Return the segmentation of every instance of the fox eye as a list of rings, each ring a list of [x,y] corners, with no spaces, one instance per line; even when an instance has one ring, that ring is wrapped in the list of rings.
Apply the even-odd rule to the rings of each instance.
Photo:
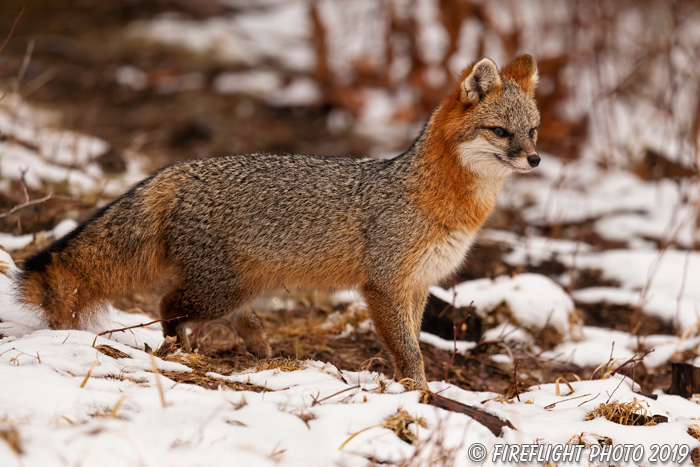
[[[535,133],[536,129],[535,128],[531,128],[529,132],[529,136],[531,139],[534,138]]]
[[[491,131],[497,136],[502,138],[508,136],[508,132],[504,129],[500,127],[493,127],[495,128],[491,128]]]

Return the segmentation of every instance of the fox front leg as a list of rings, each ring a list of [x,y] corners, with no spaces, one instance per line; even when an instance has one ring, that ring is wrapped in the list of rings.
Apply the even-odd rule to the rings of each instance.
[[[412,305],[412,314],[414,327],[414,331],[416,338],[420,342],[420,335],[422,324],[422,320],[424,312],[428,299],[429,291],[427,290],[419,289],[414,292],[411,307]]]
[[[418,341],[414,316],[414,308],[409,294],[388,293],[373,287],[369,286],[363,290],[370,314],[379,335],[387,346],[393,357],[395,365],[397,379],[409,389],[420,388],[427,388],[427,382],[425,374],[423,360]]]

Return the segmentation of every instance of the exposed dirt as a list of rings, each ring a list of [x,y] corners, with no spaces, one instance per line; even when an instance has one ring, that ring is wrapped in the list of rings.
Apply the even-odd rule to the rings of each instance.
[[[587,304],[583,303],[576,303],[577,307],[583,312],[585,323],[589,325],[603,327],[622,331],[630,333],[634,335],[642,336],[654,334],[674,334],[674,330],[671,324],[654,316],[642,315],[641,311],[637,308],[629,306],[604,303]]]

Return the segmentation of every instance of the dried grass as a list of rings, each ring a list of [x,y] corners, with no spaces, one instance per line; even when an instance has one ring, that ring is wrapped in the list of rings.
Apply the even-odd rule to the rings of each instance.
[[[215,363],[215,359],[198,353],[186,353],[182,352],[161,357],[162,360],[182,364],[192,369],[194,373],[199,373],[203,374],[209,372],[218,370],[220,368]]]
[[[215,372],[223,374],[230,374],[232,369],[231,366],[232,361],[227,359],[222,359],[198,353],[179,353],[162,357],[163,360],[175,362],[183,364],[198,373]],[[248,365],[244,362],[236,361],[239,365],[238,371],[248,370],[261,371],[276,369],[287,372],[296,371],[305,367],[305,362],[291,357],[279,357],[265,360],[256,360],[253,365]]]
[[[366,306],[354,305],[350,305],[347,309],[330,313],[321,325],[321,329],[328,334],[339,334],[345,332],[349,326],[356,328],[364,321],[370,318]]]
[[[586,420],[592,420],[599,417],[603,417],[612,422],[623,425],[634,426],[653,426],[662,423],[668,422],[668,418],[662,415],[656,415],[650,416],[647,410],[648,404],[635,398],[629,402],[621,402],[617,401],[601,404],[592,411],[588,413]]]
[[[251,369],[257,372],[272,369],[278,369],[282,371],[294,371],[304,368],[305,363],[300,360],[288,357],[275,358],[268,360],[258,360],[248,356],[237,358],[220,358],[196,352],[181,352],[173,341],[166,339],[162,346],[153,353],[164,361],[174,362],[187,366],[193,372],[166,372],[160,371],[160,374],[178,383],[187,384],[193,384],[208,389],[217,389],[224,387],[236,391],[248,391],[261,392],[270,390],[264,387],[249,383],[237,382],[210,375],[212,373],[227,375],[235,371],[241,371]]]
[[[278,369],[285,372],[289,372],[299,370],[305,368],[305,362],[291,357],[280,357],[278,358],[274,358],[267,360],[260,360],[256,367],[256,371],[263,371],[273,369]]]
[[[613,442],[612,438],[595,434],[593,433],[583,432],[573,436],[565,443],[571,445],[583,445],[589,447],[593,445],[606,446],[611,446]]]
[[[160,379],[161,373],[158,368],[155,358],[156,357],[150,356],[150,360],[156,384],[159,394],[161,402],[163,408],[166,408],[168,404],[165,399],[165,396],[162,384]]]
[[[177,383],[186,384],[193,384],[208,389],[216,390],[223,387],[236,391],[247,391],[262,392],[271,390],[264,387],[249,383],[231,381],[226,379],[209,375],[209,373],[230,373],[229,369],[216,365],[216,360],[200,354],[194,353],[188,353],[186,354],[172,355],[164,358],[164,360],[180,363],[192,369],[192,372],[159,371],[161,375]]]
[[[418,440],[417,429],[415,433],[410,427],[410,425],[414,424],[418,427],[427,428],[427,424],[422,417],[415,417],[411,415],[405,410],[401,409],[395,414],[386,419],[382,427],[389,429],[395,433],[399,438],[409,444],[413,444]]]
[[[16,426],[10,420],[6,419],[0,419],[0,439],[5,441],[13,452],[16,454],[22,454],[21,439],[19,432]]]
[[[80,388],[84,388],[94,369],[98,364],[98,360],[94,360],[92,364],[85,376],[80,386]]]
[[[2,274],[6,276],[6,277],[10,277],[8,273],[4,271],[12,269],[11,268],[10,266],[7,262],[3,261],[0,261],[0,274]],[[5,251],[3,247],[2,250],[4,250]],[[1,245],[0,247],[1,249]]]
[[[161,375],[177,383],[186,384],[193,384],[208,389],[216,390],[222,387],[235,391],[269,392],[271,390],[262,386],[249,383],[232,381],[222,378],[194,373],[172,372],[160,371]]]
[[[309,424],[309,421],[316,419],[316,415],[308,410],[302,409],[299,411],[292,412],[292,413],[301,419],[307,426],[308,428]]]
[[[95,349],[106,355],[115,359],[127,358],[131,358],[130,356],[123,352],[115,348],[108,345],[99,345],[95,346]]]
[[[401,439],[409,444],[413,444],[418,441],[417,428],[415,433],[410,429],[410,425],[414,424],[423,428],[427,428],[427,425],[422,417],[415,417],[411,415],[406,411],[402,409],[393,415],[387,418],[383,424],[379,425],[373,425],[365,428],[353,434],[340,445],[338,450],[342,450],[350,441],[360,434],[371,429],[380,427],[388,429],[392,431]]]

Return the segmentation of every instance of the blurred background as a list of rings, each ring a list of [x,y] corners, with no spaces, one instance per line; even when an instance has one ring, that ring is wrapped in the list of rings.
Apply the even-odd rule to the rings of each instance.
[[[262,151],[388,157],[404,152],[464,67],[486,55],[502,66],[521,52],[535,55],[541,75],[536,98],[543,118],[538,146],[544,160],[534,175],[509,181],[468,265],[456,280],[472,279],[528,271],[546,274],[573,295],[579,315],[570,321],[613,328],[637,335],[657,333],[687,337],[700,323],[700,258],[695,250],[700,246],[700,92],[700,2],[693,0],[288,0],[2,0],[0,10],[0,202],[0,232],[25,239],[12,252],[18,260],[42,244],[32,233],[54,229],[62,219],[81,219],[152,170],[177,160]],[[664,357],[688,361],[700,353],[697,347],[678,357],[677,349]],[[453,338],[450,320],[436,324],[434,332]],[[562,341],[538,342],[544,349]]]
[[[177,159],[259,151],[388,156],[403,151],[464,66],[486,55],[502,65],[523,51],[536,56],[541,76],[537,99],[542,113],[540,149],[566,160],[593,156],[603,165],[625,167],[649,178],[683,174],[696,166],[700,113],[698,94],[700,63],[700,3],[692,0],[590,1],[529,0],[358,0],[351,2],[324,0],[104,0],[35,0],[28,2],[5,0],[0,7],[0,38],[4,39],[22,10],[13,35],[0,55],[0,77],[5,88],[60,112],[61,124],[106,140],[112,152],[101,160],[106,170],[119,171],[125,149],[146,153],[157,166]]]

